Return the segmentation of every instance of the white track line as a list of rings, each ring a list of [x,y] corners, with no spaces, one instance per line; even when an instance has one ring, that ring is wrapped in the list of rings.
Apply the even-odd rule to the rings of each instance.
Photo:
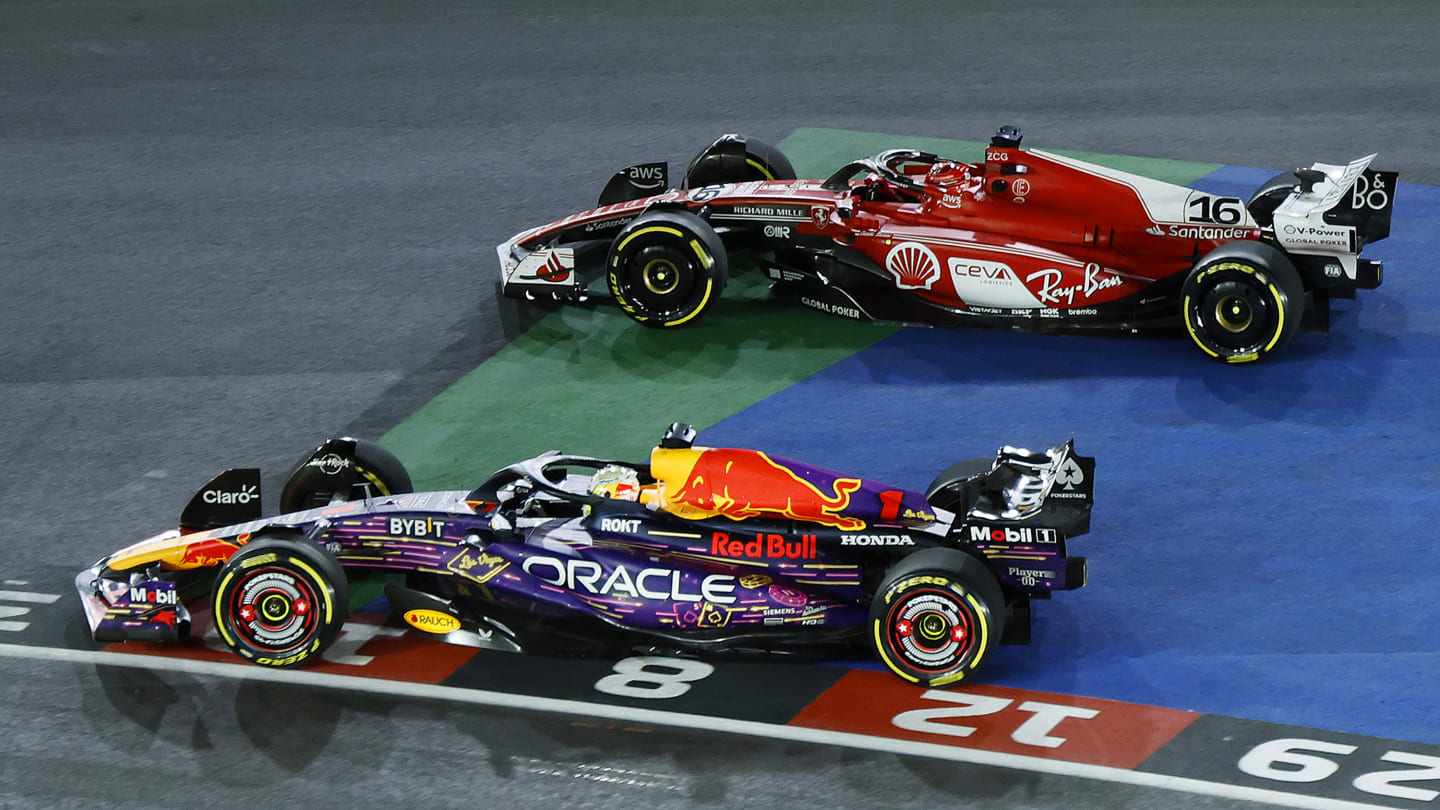
[[[61,597],[57,594],[4,590],[0,590],[0,600],[38,604],[52,604]]]
[[[175,672],[287,684],[330,687],[336,689],[554,713],[569,714],[808,743],[832,745],[1112,782],[1204,795],[1319,810],[1371,810],[1387,806],[1310,796],[1181,777],[875,736],[624,706],[372,678],[165,657],[8,644],[0,644],[0,656]]]

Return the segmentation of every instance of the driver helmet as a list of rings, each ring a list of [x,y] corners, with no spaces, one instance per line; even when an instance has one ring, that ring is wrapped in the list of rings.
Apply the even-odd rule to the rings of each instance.
[[[946,185],[955,183],[968,176],[968,168],[962,164],[958,164],[952,161],[942,160],[933,164],[928,171],[928,181],[933,184]]]
[[[615,499],[634,502],[639,499],[641,489],[638,474],[634,469],[620,465],[611,464],[603,467],[594,474],[590,483],[590,493]]]

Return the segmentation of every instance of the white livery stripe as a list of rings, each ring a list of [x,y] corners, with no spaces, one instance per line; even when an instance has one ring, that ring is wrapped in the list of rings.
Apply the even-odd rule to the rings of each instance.
[[[1128,187],[1134,192],[1152,221],[1184,221],[1186,204],[1194,190],[1139,175],[1070,158],[1046,151],[1031,148],[1030,153],[1083,173],[1115,182]],[[1242,225],[1253,225],[1246,213]]]

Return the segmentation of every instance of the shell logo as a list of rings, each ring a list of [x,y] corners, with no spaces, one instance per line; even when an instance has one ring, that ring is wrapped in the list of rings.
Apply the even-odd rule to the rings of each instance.
[[[894,277],[897,287],[901,289],[930,289],[941,274],[939,262],[932,250],[922,244],[915,242],[903,242],[893,247],[887,255],[885,262],[886,270]]]
[[[437,634],[445,634],[461,628],[461,622],[453,616],[439,611],[424,609],[412,609],[402,614],[405,622],[415,628],[428,633]]]

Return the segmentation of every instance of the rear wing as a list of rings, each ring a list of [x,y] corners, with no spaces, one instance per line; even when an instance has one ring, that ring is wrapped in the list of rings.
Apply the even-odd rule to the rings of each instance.
[[[1377,155],[1372,154],[1343,165],[1315,163],[1309,168],[1295,170],[1300,183],[1294,191],[1274,212],[1275,236],[1282,246],[1300,253],[1359,254],[1364,244],[1381,240],[1389,236],[1397,172],[1372,170],[1368,167]]]
[[[987,475],[984,495],[971,511],[970,515],[981,520],[1011,522],[1035,522],[1061,530],[1069,537],[1088,532],[1090,510],[1093,503],[1095,458],[1076,455],[1071,440],[1040,453],[1007,446],[999,451],[991,471]]]

